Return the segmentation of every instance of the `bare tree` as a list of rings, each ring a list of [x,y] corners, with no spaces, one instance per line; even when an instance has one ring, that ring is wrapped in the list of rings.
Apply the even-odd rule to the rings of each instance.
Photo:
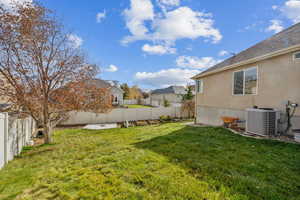
[[[87,64],[80,50],[75,48],[70,43],[68,35],[53,16],[52,12],[37,4],[24,4],[15,6],[14,12],[0,8],[0,74],[4,77],[6,84],[0,85],[0,95],[5,95],[8,99],[9,104],[11,105],[10,109],[28,114],[35,119],[38,124],[44,128],[44,132],[46,137],[45,142],[50,144],[51,140],[52,129],[60,122],[66,118],[69,111],[82,111],[104,112],[110,109],[111,105],[109,92],[104,89],[100,89],[88,84],[88,80],[94,78],[98,71],[98,66]]]

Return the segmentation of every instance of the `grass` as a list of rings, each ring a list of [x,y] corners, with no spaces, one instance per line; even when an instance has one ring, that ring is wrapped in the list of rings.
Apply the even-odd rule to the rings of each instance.
[[[56,132],[54,138],[55,144],[32,148],[27,148],[20,157],[9,163],[0,173],[0,200],[7,200],[15,199],[34,200],[55,199],[60,200],[76,199],[87,200],[105,199],[118,200],[165,200],[169,199],[186,200],[294,200],[300,200],[300,146],[275,141],[257,140],[239,136],[221,128],[199,128],[187,127],[179,123],[154,126],[96,131],[78,130],[60,130]]]
[[[124,105],[125,107],[132,108],[153,108],[151,106],[141,105],[133,104],[135,105]]]

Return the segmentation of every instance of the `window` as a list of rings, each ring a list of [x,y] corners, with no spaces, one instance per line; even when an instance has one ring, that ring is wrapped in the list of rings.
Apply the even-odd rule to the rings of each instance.
[[[236,95],[253,95],[257,94],[257,71],[257,67],[253,67],[248,69],[235,72],[234,71],[233,84],[233,94]]]
[[[298,52],[294,54],[294,59],[296,60],[300,60],[300,52]]]
[[[252,68],[245,70],[245,88],[244,90],[245,94],[257,94],[257,68],[255,67],[256,68]]]
[[[233,94],[236,95],[243,95],[244,93],[244,71],[240,71],[238,72],[234,72],[234,89]]]
[[[199,93],[203,93],[203,80],[196,80],[196,92]]]

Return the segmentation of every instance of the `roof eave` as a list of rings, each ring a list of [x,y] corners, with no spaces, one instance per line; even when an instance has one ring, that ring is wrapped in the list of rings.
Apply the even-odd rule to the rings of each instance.
[[[268,59],[274,57],[278,56],[295,51],[300,50],[300,44],[298,44],[287,48],[283,49],[261,56],[250,59],[238,63],[232,64],[234,65],[229,65],[225,67],[208,72],[204,72],[197,75],[191,78],[191,79],[196,80],[200,78],[224,71],[231,69],[233,69],[239,67],[243,65],[249,64],[260,61]]]

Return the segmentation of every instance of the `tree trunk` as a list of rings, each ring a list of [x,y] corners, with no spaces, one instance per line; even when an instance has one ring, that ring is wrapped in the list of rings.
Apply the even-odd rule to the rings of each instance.
[[[44,101],[43,114],[43,125],[45,141],[45,144],[50,144],[52,141],[52,131],[50,119],[49,115],[48,104],[47,100],[46,100],[47,98],[46,97]]]
[[[45,144],[49,144],[52,143],[52,134],[53,130],[49,122],[48,123],[44,123],[44,132],[45,140]]]

